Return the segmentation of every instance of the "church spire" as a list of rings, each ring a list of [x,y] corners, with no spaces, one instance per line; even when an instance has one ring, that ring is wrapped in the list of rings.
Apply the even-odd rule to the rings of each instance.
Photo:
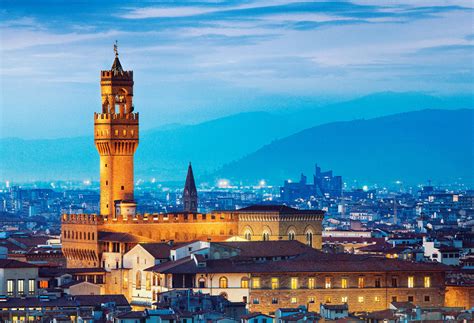
[[[197,191],[196,187],[192,168],[191,163],[189,163],[187,175],[183,193],[183,210],[186,212],[197,212],[197,208],[198,200]]]

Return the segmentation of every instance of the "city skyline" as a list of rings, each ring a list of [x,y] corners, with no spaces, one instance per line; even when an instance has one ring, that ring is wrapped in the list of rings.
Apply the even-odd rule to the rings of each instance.
[[[373,1],[361,1],[330,3],[320,2],[309,3],[288,1],[262,2],[193,3],[127,4],[123,3],[82,5],[79,1],[65,6],[55,2],[39,7],[28,1],[19,3],[6,1],[1,12],[1,82],[2,126],[1,137],[48,138],[89,135],[91,129],[85,126],[98,105],[97,70],[110,64],[113,43],[117,40],[123,64],[134,69],[137,83],[136,105],[147,118],[143,129],[149,129],[169,123],[195,123],[240,112],[262,110],[279,113],[318,107],[378,92],[422,92],[456,101],[462,96],[467,103],[472,92],[473,33],[470,27],[473,11],[470,1],[415,3],[404,1],[382,5]],[[63,122],[46,123],[52,115]]]

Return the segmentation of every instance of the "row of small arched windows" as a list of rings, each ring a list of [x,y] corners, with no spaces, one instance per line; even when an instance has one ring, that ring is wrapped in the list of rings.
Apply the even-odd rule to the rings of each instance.
[[[84,232],[72,231],[66,230],[68,231],[64,231],[64,237],[65,239],[84,240],[95,240],[95,233],[93,232]]]

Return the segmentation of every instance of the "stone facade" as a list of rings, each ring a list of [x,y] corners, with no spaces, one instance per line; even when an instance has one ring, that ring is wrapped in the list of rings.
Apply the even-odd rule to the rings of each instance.
[[[466,309],[471,309],[474,305],[474,286],[470,285],[466,286],[458,286],[455,285],[451,286],[446,286],[446,296],[445,301],[446,299],[445,305],[452,307],[462,307]]]
[[[382,272],[366,274],[354,273],[301,273],[276,275],[264,274],[253,274],[252,279],[260,279],[260,288],[250,288],[250,294],[249,307],[251,312],[273,313],[277,308],[294,307],[301,305],[308,306],[310,311],[319,311],[319,303],[341,304],[348,303],[350,311],[374,311],[387,309],[392,301],[410,301],[422,307],[444,306],[444,273],[438,272],[429,273],[421,272]],[[414,277],[414,287],[408,287],[408,276]],[[278,278],[278,287],[272,290],[272,279]],[[428,288],[424,286],[425,277],[430,277],[430,284]],[[391,286],[392,278],[397,278],[397,287]],[[342,288],[342,279],[346,279],[347,287]],[[327,278],[331,281],[331,287],[326,288]],[[380,280],[380,287],[375,287],[376,278]],[[359,287],[359,278],[363,278],[363,286]],[[292,286],[292,280],[296,277],[297,284]],[[309,279],[314,279],[314,286],[309,284]]]

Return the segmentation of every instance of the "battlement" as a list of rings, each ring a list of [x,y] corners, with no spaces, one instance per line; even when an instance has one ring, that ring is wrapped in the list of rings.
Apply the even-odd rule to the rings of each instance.
[[[96,225],[101,224],[103,223],[103,219],[101,215],[93,214],[63,214],[61,218],[61,223],[64,224],[81,224]]]
[[[189,213],[170,213],[150,214],[144,213],[146,214],[138,214],[132,217],[127,217],[122,215],[118,215],[117,217],[108,216],[104,216],[103,220],[105,224],[110,224],[121,223],[125,224],[142,223],[190,223],[194,222],[198,223],[209,222],[209,223],[216,222],[236,222],[238,218],[231,214],[223,214],[219,215],[211,214]]]
[[[101,71],[101,79],[111,79],[113,78],[115,80],[133,80],[133,71],[123,71],[123,73],[114,73],[114,71],[108,70],[104,71]]]
[[[104,224],[141,224],[164,223],[203,223],[226,222],[237,222],[237,216],[231,213],[215,214],[185,213],[170,213],[150,214],[147,213],[143,214],[138,214],[130,217],[121,215],[115,217],[113,216],[92,214],[63,214],[61,220],[62,224],[89,224],[93,225]]]
[[[100,120],[108,121],[111,120],[129,120],[138,122],[139,120],[139,114],[138,112],[134,113],[126,113],[122,114],[118,113],[99,113],[95,112],[94,115],[94,119],[100,122]]]

